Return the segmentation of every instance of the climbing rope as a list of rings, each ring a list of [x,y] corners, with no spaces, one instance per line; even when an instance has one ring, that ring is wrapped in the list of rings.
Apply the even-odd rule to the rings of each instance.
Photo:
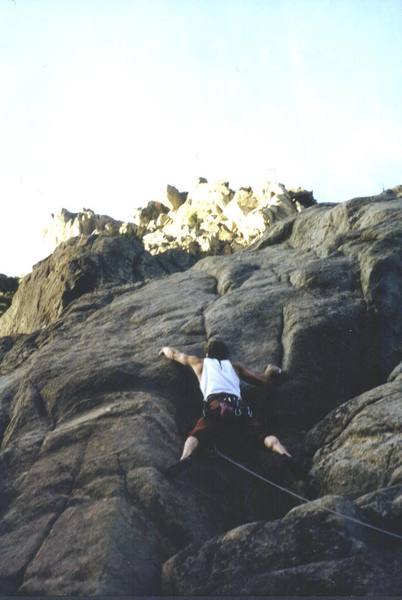
[[[215,454],[227,462],[235,466],[241,470],[271,486],[276,488],[287,494],[292,496],[304,503],[309,503],[311,500],[276,483],[249,468],[226,455],[215,446],[214,449]],[[322,510],[341,518],[383,534],[397,539],[402,541],[402,535],[389,531],[340,512],[323,506]],[[131,442],[130,444],[120,449],[108,453],[102,457],[103,459],[116,454],[120,454],[136,444],[136,442]],[[213,498],[197,487],[197,491],[203,495],[212,499]],[[89,463],[95,462],[93,458]]]
[[[226,455],[215,446],[214,449],[215,454],[227,462],[235,466],[241,470],[271,486],[276,488],[287,494],[292,496],[304,503],[309,503],[311,500],[276,483],[249,468]],[[383,534],[397,539],[402,541],[402,535],[384,529],[337,511],[324,507],[321,509],[336,516]],[[136,444],[136,441],[134,441],[122,448],[109,452],[102,456],[103,459],[116,454],[120,454]],[[89,461],[89,464],[99,460],[99,457],[96,458]],[[199,489],[196,490],[205,496],[210,496]],[[5,462],[1,454],[2,462]]]
[[[308,503],[312,501],[272,481],[231,458],[219,450],[215,446],[214,450],[216,454],[228,462],[232,464],[256,478],[296,498],[304,503]],[[386,535],[391,536],[402,541],[402,535],[395,533],[362,521],[354,517],[349,516],[329,508],[323,507],[322,510],[360,525]]]
[[[280,490],[285,493],[294,497],[304,503],[309,503],[311,500],[276,483],[249,468],[226,455],[215,446],[214,449],[215,454],[233,465],[259,480]],[[341,518],[383,534],[397,539],[402,541],[402,535],[389,531],[340,512],[329,508],[323,507],[322,510]],[[106,456],[108,456],[122,452],[135,444],[133,442],[127,446],[119,450],[107,454]],[[196,490],[206,497],[213,498],[198,488]]]

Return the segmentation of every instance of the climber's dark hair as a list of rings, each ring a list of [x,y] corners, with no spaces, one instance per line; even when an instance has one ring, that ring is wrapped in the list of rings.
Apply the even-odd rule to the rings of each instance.
[[[217,339],[209,340],[205,345],[205,355],[209,358],[215,358],[219,360],[226,360],[229,356],[229,351],[227,346],[223,340]]]

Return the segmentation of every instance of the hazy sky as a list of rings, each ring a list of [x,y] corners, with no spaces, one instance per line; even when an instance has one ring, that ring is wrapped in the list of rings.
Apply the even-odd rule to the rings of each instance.
[[[23,274],[48,253],[41,241],[41,227],[63,206],[75,212],[85,206],[117,218],[129,219],[133,208],[156,196],[168,182],[183,190],[189,188],[198,176],[229,180],[234,187],[271,179],[312,189],[318,201],[342,201],[357,195],[373,194],[402,182],[402,0],[0,0],[0,194],[1,204],[0,273]]]

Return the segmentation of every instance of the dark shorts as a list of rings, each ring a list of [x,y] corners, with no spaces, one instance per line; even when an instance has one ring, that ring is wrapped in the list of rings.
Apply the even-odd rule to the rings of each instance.
[[[212,446],[216,444],[231,442],[241,443],[242,446],[251,444],[254,446],[262,445],[264,440],[267,435],[265,428],[255,417],[245,416],[237,416],[230,418],[221,417],[221,411],[219,407],[219,402],[215,400],[208,401],[208,410],[204,412],[204,416],[199,419],[193,428],[187,435],[196,437],[203,446]]]

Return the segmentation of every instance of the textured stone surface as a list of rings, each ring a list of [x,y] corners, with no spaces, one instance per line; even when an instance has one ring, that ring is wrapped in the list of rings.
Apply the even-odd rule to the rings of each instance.
[[[401,579],[396,559],[380,563],[364,530],[358,525],[346,521],[340,516],[327,513],[326,508],[354,518],[363,518],[361,514],[352,503],[335,496],[329,496],[292,510],[283,519],[267,523],[259,522],[247,524],[213,539],[202,545],[191,545],[165,563],[162,576],[162,590],[169,595],[239,595],[243,594],[286,595],[324,595],[382,593],[394,590]]]
[[[388,486],[362,496],[356,500],[356,504],[361,510],[368,521],[378,527],[384,528],[388,530],[393,531],[402,535],[402,484]]]
[[[33,271],[22,279],[19,289],[15,295],[11,306],[0,321],[0,335],[4,336],[17,333],[30,333],[55,321],[72,301],[83,294],[94,290],[100,286],[112,287],[128,283],[144,282],[149,279],[186,269],[194,263],[194,259],[179,249],[168,252],[161,257],[154,257],[144,250],[142,243],[134,235],[100,236],[93,234],[87,237],[72,238],[58,246],[54,253],[34,266]]]
[[[377,387],[347,402],[324,418],[307,436],[307,442],[312,450],[318,448],[314,454],[312,474],[319,493],[334,493],[355,496],[384,487],[402,483],[402,386],[400,380]]]
[[[402,201],[395,192],[368,199],[356,199],[340,205],[314,206],[278,222],[249,248],[228,256],[210,256],[196,262],[185,253],[150,256],[135,236],[88,236],[65,242],[20,285],[11,308],[0,320],[0,429],[1,436],[0,589],[2,594],[128,595],[160,593],[163,563],[163,588],[166,593],[195,594],[335,595],[400,593],[400,547],[325,511],[325,507],[399,531],[401,470],[400,460],[402,381],[401,265]],[[296,501],[208,455],[200,456],[194,467],[170,482],[162,471],[178,458],[184,437],[200,413],[200,395],[194,375],[184,367],[157,356],[160,346],[171,345],[200,356],[206,339],[218,335],[228,340],[233,358],[259,371],[270,361],[285,368],[285,378],[271,389],[242,389],[271,433],[277,434],[308,470],[308,476],[299,482],[279,458],[262,449],[254,456],[247,455],[241,443],[234,450],[264,475],[315,501],[291,511]]]
[[[155,340],[180,342],[180,326],[186,323],[188,312],[200,310],[211,296],[214,284],[203,274],[188,282],[185,273],[171,280],[163,295],[157,292],[159,283],[155,282],[136,290],[128,289],[101,307],[82,300],[72,305],[55,330],[48,329],[48,335],[17,369],[2,377],[2,408],[5,419],[2,452],[4,473],[2,493],[9,500],[4,506],[0,531],[1,547],[9,549],[2,561],[1,586],[6,592],[18,588],[25,593],[106,593],[112,589],[131,594],[154,590],[158,580],[160,561],[177,549],[177,540],[192,540],[192,513],[199,504],[195,534],[207,536],[223,527],[191,490],[184,501],[174,487],[168,496],[163,491],[170,486],[158,471],[175,460],[181,442],[174,416],[174,402],[180,402],[184,384],[181,380],[181,371],[157,358]],[[166,514],[171,513],[172,524],[160,523],[160,510],[148,510],[147,505],[155,506],[159,495]],[[182,289],[180,306],[177,301],[177,288]],[[85,536],[79,530],[85,522]],[[181,519],[174,517],[180,508]],[[113,588],[115,577],[120,586]]]

